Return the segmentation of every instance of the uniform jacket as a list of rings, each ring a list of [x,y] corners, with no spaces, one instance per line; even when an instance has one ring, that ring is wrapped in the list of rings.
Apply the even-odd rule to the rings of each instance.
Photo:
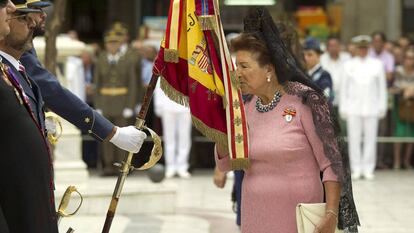
[[[380,60],[374,58],[368,57],[365,58],[355,57],[345,63],[344,68],[344,78],[341,85],[339,110],[342,117],[345,118],[349,115],[367,117],[381,117],[385,116],[387,104],[387,98],[386,79],[384,67]]]
[[[28,109],[20,102],[15,90],[11,84],[7,84],[1,75],[0,80],[0,106],[3,110],[0,113],[0,121],[3,123],[0,132],[1,147],[0,160],[0,203],[2,214],[0,212],[0,229],[2,233],[58,233],[53,193],[51,171],[51,162],[45,138],[35,120],[31,116]]]
[[[329,100],[330,103],[332,103],[333,99],[332,79],[330,74],[319,65],[314,71],[309,74],[311,77],[313,81],[318,87],[322,89],[325,95]]]
[[[105,139],[111,132],[114,125],[95,111],[75,95],[65,88],[61,86],[56,77],[42,66],[37,57],[36,52],[33,48],[31,51],[24,53],[20,60],[25,67],[28,74],[37,84],[41,91],[45,106],[49,108],[54,112],[68,121],[83,131],[89,133],[97,139],[101,141]]]
[[[44,108],[43,110],[44,104],[40,89],[38,86],[28,74],[26,79],[13,65],[10,61],[6,58],[2,56],[2,59],[3,63],[9,67],[11,73],[16,77],[20,84],[23,88],[25,92],[28,97],[30,105],[31,105],[31,109],[35,117],[37,124],[39,124],[43,131],[45,131],[45,125]]]
[[[133,110],[138,102],[141,100],[142,93],[141,68],[141,62],[138,62],[137,58],[132,56],[132,54],[128,52],[124,55],[120,56],[116,63],[110,63],[108,59],[108,55],[105,51],[99,57],[96,63],[95,68],[94,78],[96,90],[94,99],[96,108],[101,110],[105,116],[117,117],[122,116],[123,110],[126,108]]]

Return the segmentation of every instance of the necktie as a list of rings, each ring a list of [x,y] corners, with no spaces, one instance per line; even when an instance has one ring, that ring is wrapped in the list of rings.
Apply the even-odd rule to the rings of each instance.
[[[24,66],[20,63],[20,60],[19,63],[19,70],[20,74],[24,77],[27,83],[29,84],[30,88],[32,88],[31,82],[28,77]]]

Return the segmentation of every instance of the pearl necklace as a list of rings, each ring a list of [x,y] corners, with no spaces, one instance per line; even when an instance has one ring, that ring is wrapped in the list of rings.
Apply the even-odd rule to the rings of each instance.
[[[269,104],[264,105],[260,97],[257,98],[256,103],[256,110],[262,113],[272,111],[270,110],[274,109],[280,100],[282,96],[280,92],[278,91],[276,91],[273,98],[270,102]]]

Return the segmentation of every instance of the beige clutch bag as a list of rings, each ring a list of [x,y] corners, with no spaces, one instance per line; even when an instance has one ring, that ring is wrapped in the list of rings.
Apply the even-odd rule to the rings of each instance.
[[[316,226],[321,220],[325,215],[326,204],[324,203],[299,203],[296,208],[296,216],[298,233],[313,233]],[[343,233],[343,230],[338,230],[340,229],[336,228],[335,233]]]

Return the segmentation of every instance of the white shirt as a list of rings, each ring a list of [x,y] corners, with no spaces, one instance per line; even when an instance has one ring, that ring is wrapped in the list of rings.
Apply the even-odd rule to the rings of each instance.
[[[334,94],[334,98],[333,103],[336,107],[339,104],[341,80],[343,79],[343,75],[344,63],[351,58],[350,54],[346,52],[340,52],[338,59],[335,60],[330,57],[329,53],[325,52],[326,53],[322,54],[320,59],[322,67],[331,75]]]
[[[19,66],[20,64],[18,60],[17,60],[12,56],[2,51],[0,51],[0,55],[4,57],[7,60],[14,66],[17,71],[19,71]]]
[[[321,63],[319,63],[317,64],[312,68],[308,70],[308,75],[311,76],[313,76],[311,75],[321,67]]]
[[[345,118],[349,116],[376,117],[380,118],[384,117],[387,109],[387,100],[386,77],[383,65],[380,60],[374,58],[368,57],[363,58],[359,57],[355,57],[345,62],[344,67],[344,75],[341,84],[339,109],[341,117]]]

